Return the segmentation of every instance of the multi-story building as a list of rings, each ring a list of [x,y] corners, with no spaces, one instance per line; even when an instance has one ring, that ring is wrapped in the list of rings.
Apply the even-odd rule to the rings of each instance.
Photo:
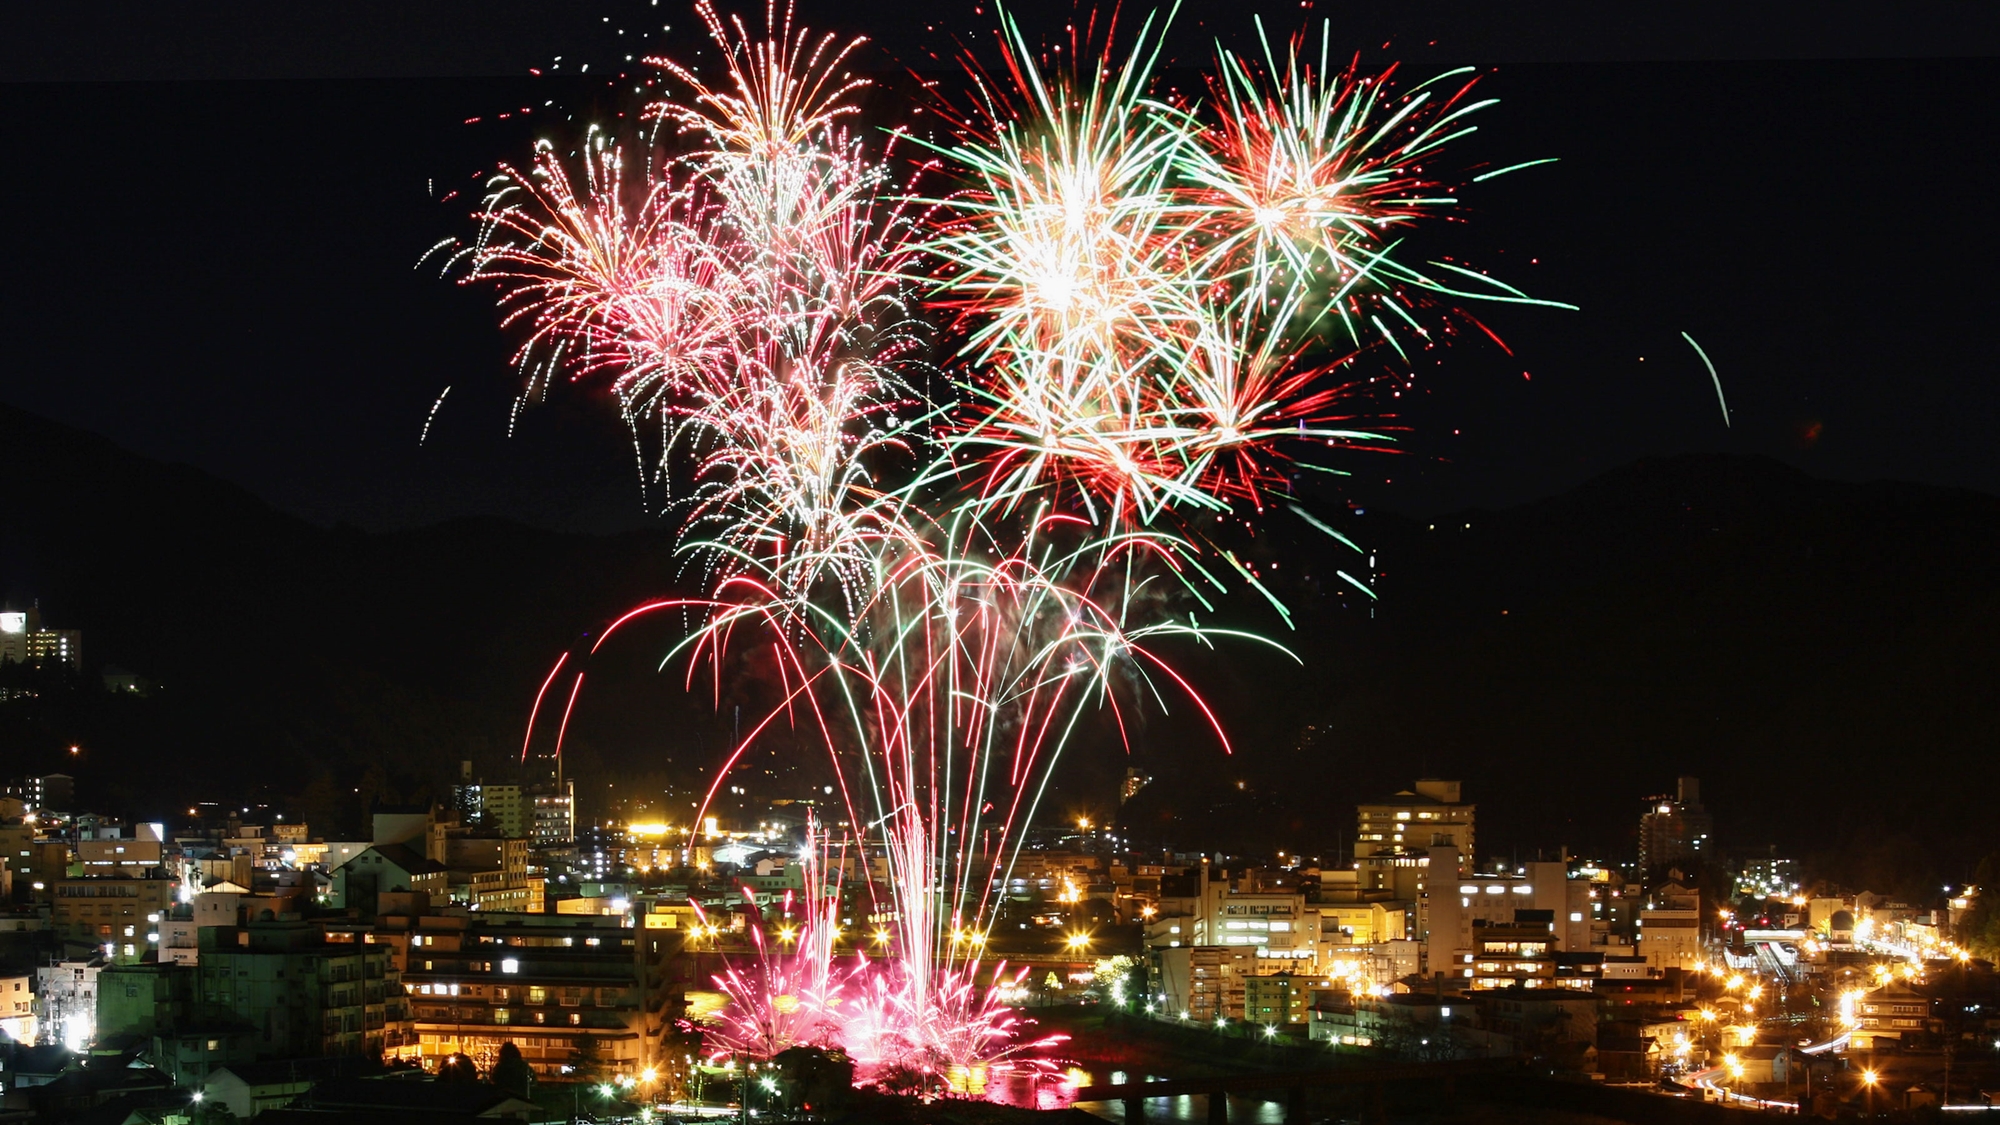
[[[1169,934],[1163,945],[1248,947],[1267,957],[1312,959],[1318,935],[1317,918],[1308,915],[1305,892],[1273,886],[1264,888],[1245,872],[1214,869],[1205,856],[1193,877],[1177,880],[1174,894],[1163,884],[1156,916],[1149,921],[1149,934]]]
[[[523,788],[517,784],[484,784],[479,787],[479,823],[483,827],[509,837],[526,838],[532,825],[529,805],[524,796]]]
[[[1852,1046],[1855,1050],[1896,1049],[1903,1039],[1917,1036],[1928,1028],[1931,1012],[1930,998],[1901,982],[1892,980],[1863,994],[1855,1004],[1855,1021]]]
[[[523,838],[508,838],[485,832],[476,834],[453,832],[445,840],[445,866],[452,899],[484,912],[539,913],[544,911],[543,879],[528,875],[529,842]]]
[[[1333,1045],[1366,1049],[1393,1046],[1403,1054],[1442,1059],[1464,1055],[1495,1055],[1507,1049],[1506,1041],[1480,1032],[1478,1009],[1461,997],[1417,992],[1378,997],[1358,996],[1337,989],[1318,990],[1308,1010],[1308,1038]]]
[[[1737,889],[1739,893],[1768,898],[1791,898],[1801,890],[1797,865],[1794,860],[1777,856],[1775,844],[1766,855],[1743,860],[1737,872]]]
[[[1429,856],[1434,847],[1452,847],[1462,864],[1460,870],[1437,874],[1440,880],[1454,877],[1469,869],[1473,861],[1475,806],[1462,801],[1460,782],[1425,778],[1415,783],[1415,787],[1357,807],[1354,891],[1364,896],[1383,896],[1408,902],[1419,898],[1431,876]]]
[[[1317,917],[1318,953],[1322,961],[1350,946],[1363,946],[1401,939],[1407,936],[1407,915],[1402,904],[1391,901],[1310,904],[1306,907],[1308,929],[1312,927],[1313,916]]]
[[[1704,960],[1701,937],[1701,920],[1698,891],[1671,883],[1654,889],[1637,919],[1637,950],[1652,970],[1672,968],[1692,969]]]
[[[471,761],[461,761],[460,781],[453,788],[453,804],[461,824],[506,837],[526,839],[530,825],[524,814],[523,789],[519,784],[490,784],[473,775]]]
[[[129,838],[117,837],[79,841],[76,846],[77,860],[85,875],[117,874],[143,876],[161,867],[163,862],[163,843],[155,825],[140,825],[136,836]]]
[[[452,916],[426,915],[408,919],[406,983],[415,1015],[416,1042],[396,1054],[434,1069],[447,1056],[464,1052],[484,1067],[491,1066],[503,1044],[512,1041],[540,1077],[560,1078],[563,1067],[580,1055],[583,1040],[592,1040],[606,1075],[635,1077],[661,1061],[681,1005],[669,963],[682,944],[675,930],[631,927],[625,917],[585,915],[488,915],[483,913]]]
[[[1471,873],[1428,886],[1418,901],[1418,929],[1425,943],[1427,972],[1466,978],[1477,976],[1473,964],[1477,926],[1509,926],[1523,923],[1545,926],[1555,951],[1586,952],[1591,945],[1591,884],[1587,878],[1572,878],[1566,863],[1550,861],[1529,862],[1513,873]],[[1438,847],[1430,855],[1430,869],[1445,872],[1464,866],[1452,848]]]
[[[41,1036],[45,1041],[62,1043],[74,1050],[86,1049],[94,1033],[98,979],[106,963],[101,956],[59,961],[36,969],[36,1011]]]
[[[194,1004],[197,984],[194,974],[174,963],[145,963],[105,966],[98,975],[95,1023],[99,1036],[127,1035],[150,1036],[188,1025]]]
[[[199,893],[192,895],[192,901],[175,904],[167,909],[161,920],[158,958],[161,962],[191,966],[199,963],[199,933],[203,928],[238,925],[242,919],[241,905],[250,888],[236,883],[223,881],[214,883]]]
[[[1522,910],[1512,925],[1476,924],[1465,986],[1474,991],[1519,988],[1558,988],[1592,992],[1604,978],[1605,956],[1602,952],[1565,952],[1557,950],[1553,924],[1544,912]]]
[[[401,843],[381,843],[371,846],[333,872],[333,899],[336,906],[357,909],[365,916],[376,913],[378,899],[384,894],[414,892],[425,894],[437,901],[445,901],[449,888],[449,873],[444,865]]]
[[[1639,836],[1639,867],[1642,874],[1651,873],[1664,866],[1678,861],[1702,859],[1712,850],[1713,819],[1701,804],[1699,778],[1681,776],[1678,780],[1676,795],[1652,798],[1647,812],[1641,816]]]
[[[192,969],[197,983],[194,1002],[201,1017],[232,1016],[253,1026],[256,1055],[265,1058],[374,1054],[408,1047],[412,1030],[402,981],[391,950],[367,942],[329,942],[323,929],[310,923],[285,921],[201,929],[199,963]]]
[[[1244,993],[1244,1018],[1249,1021],[1269,1025],[1305,1024],[1308,1020],[1312,981],[1289,973],[1266,974],[1243,977]]]
[[[59,879],[55,884],[51,922],[56,935],[72,947],[95,946],[109,958],[122,963],[140,960],[157,940],[158,927],[163,914],[175,900],[179,882],[161,875],[142,877],[122,874]]]
[[[1356,859],[1379,855],[1427,855],[1431,847],[1446,846],[1455,848],[1469,862],[1474,853],[1474,826],[1476,806],[1462,801],[1461,783],[1455,780],[1421,779],[1410,789],[1357,807]]]
[[[1156,975],[1162,1014],[1201,1022],[1244,1017],[1247,979],[1256,973],[1257,961],[1254,949],[1238,946],[1181,946],[1158,951]]]
[[[31,608],[24,611],[0,613],[0,663],[38,664],[56,661],[74,667],[81,667],[82,633],[77,630],[43,628],[39,609]]]
[[[1205,920],[1207,930],[1206,943],[1228,946],[1242,945],[1256,948],[1261,956],[1312,958],[1316,934],[1306,932],[1304,894],[1266,893],[1244,893],[1219,896]]]
[[[15,900],[46,904],[53,901],[56,884],[67,876],[70,854],[69,844],[63,840],[38,838],[36,825],[28,823],[0,825],[0,858],[4,858],[13,884],[12,893]]]
[[[0,973],[0,1035],[15,1043],[33,1044],[37,1037],[37,1019],[35,1011],[36,992],[34,979],[29,973]]]
[[[530,837],[535,845],[544,846],[569,844],[576,840],[574,782],[562,782],[560,788],[532,794]]]

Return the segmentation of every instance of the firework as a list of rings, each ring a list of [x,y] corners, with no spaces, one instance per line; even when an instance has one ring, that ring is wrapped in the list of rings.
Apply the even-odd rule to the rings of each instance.
[[[780,911],[781,924],[775,927],[758,924],[747,928],[756,956],[750,965],[732,964],[715,981],[729,1001],[709,1037],[711,1049],[767,1060],[795,1046],[834,1047],[842,1046],[841,1006],[859,967],[843,966],[834,949],[839,929],[839,881],[826,882],[828,851],[814,821],[806,825],[808,845],[801,855],[802,888],[795,899],[788,892]],[[745,891],[748,906],[756,913],[756,897]]]
[[[1157,92],[1160,29],[1149,20],[1128,50],[1050,67],[1007,20],[1001,79],[974,69],[970,110],[941,109],[951,129],[917,173],[897,172],[900,134],[873,146],[849,129],[863,84],[845,69],[858,42],[811,36],[774,8],[762,38],[702,2],[697,7],[727,65],[716,83],[674,60],[652,60],[685,94],[646,109],[647,134],[624,143],[594,131],[568,162],[543,144],[526,174],[505,167],[491,182],[467,280],[498,284],[503,321],[520,332],[524,396],[542,395],[557,378],[606,382],[633,430],[649,480],[689,482],[669,503],[707,592],[641,607],[599,635],[599,647],[638,613],[676,609],[692,623],[667,660],[720,681],[730,653],[765,648],[779,700],[735,745],[710,789],[774,726],[811,732],[835,769],[847,836],[808,831],[806,892],[773,922],[752,910],[749,963],[732,963],[716,980],[728,1002],[712,1035],[718,1048],[767,1058],[793,1045],[840,1045],[869,1077],[978,1068],[1025,1046],[1003,994],[1020,983],[984,958],[1002,889],[1062,751],[1102,715],[1122,731],[1130,707],[1194,710],[1223,730],[1156,648],[1166,639],[1239,637],[1162,610],[1252,577],[1228,554],[1222,568],[1169,515],[1264,504],[1302,450],[1386,443],[1364,420],[1362,357],[1393,365],[1448,331],[1462,299],[1541,303],[1461,265],[1406,259],[1403,232],[1456,201],[1434,163],[1483,102],[1465,71],[1409,87],[1332,62],[1330,34],[1252,59],[1223,51],[1200,103]],[[837,855],[882,865],[889,888],[873,950],[839,954]],[[955,395],[931,401],[909,375],[938,340]],[[562,718],[565,727],[583,682],[577,671]]]
[[[1330,64],[1330,31],[1323,33],[1316,65],[1304,43],[1295,40],[1280,71],[1267,42],[1261,65],[1222,51],[1204,115],[1150,92],[1160,39],[1148,26],[1122,61],[1106,53],[1064,70],[1037,63],[1018,25],[1006,23],[1008,85],[982,80],[976,110],[962,116],[968,139],[939,148],[972,182],[938,203],[955,218],[927,248],[942,259],[942,301],[965,327],[962,353],[972,405],[954,439],[987,472],[986,495],[1007,505],[1046,487],[1066,490],[1089,511],[1148,522],[1167,509],[1256,501],[1279,478],[1277,447],[1290,444],[1380,445],[1386,436],[1354,427],[1356,379],[1340,375],[1361,351],[1384,345],[1400,358],[1435,332],[1425,321],[1445,300],[1474,299],[1549,304],[1446,261],[1412,265],[1399,258],[1400,230],[1456,201],[1423,167],[1445,143],[1471,130],[1463,119],[1493,102],[1473,100],[1459,70],[1397,94],[1391,71],[1371,76]]]

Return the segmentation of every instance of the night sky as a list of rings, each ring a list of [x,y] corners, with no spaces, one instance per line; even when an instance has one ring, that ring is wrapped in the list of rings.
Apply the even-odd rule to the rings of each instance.
[[[467,194],[498,159],[524,161],[530,140],[629,108],[591,82],[526,76],[558,54],[615,66],[643,28],[671,24],[680,43],[696,23],[682,4],[397,3],[371,0],[334,6],[209,3],[10,5],[0,21],[0,126],[10,158],[1,400],[97,432],[147,455],[195,464],[315,521],[384,529],[490,512],[556,528],[606,530],[644,521],[628,443],[606,404],[576,390],[528,411],[510,440],[506,420],[515,382],[488,298],[413,267],[429,245],[469,231]],[[1372,461],[1356,495],[1410,513],[1524,502],[1647,454],[1710,450],[1768,453],[1826,477],[1899,478],[2000,492],[1992,344],[2000,9],[1967,3],[1842,4],[1633,4],[1264,5],[1274,30],[1330,15],[1339,40],[1376,66],[1404,58],[1412,78],[1461,62],[1493,67],[1480,134],[1457,148],[1464,161],[1561,160],[1471,189],[1450,245],[1512,283],[1583,310],[1491,310],[1513,358],[1484,342],[1451,347],[1400,408],[1409,456]],[[876,37],[872,67],[936,69],[954,40],[989,34],[970,0],[801,7],[803,21]],[[1175,49],[1192,62],[1213,33],[1241,39],[1255,7],[1211,2],[1183,6]],[[1719,369],[1735,421],[1725,429],[1712,383],[1681,332],[1698,339]],[[1030,27],[1056,34],[1070,8],[1024,8]],[[417,444],[432,402],[449,385],[427,446]]]

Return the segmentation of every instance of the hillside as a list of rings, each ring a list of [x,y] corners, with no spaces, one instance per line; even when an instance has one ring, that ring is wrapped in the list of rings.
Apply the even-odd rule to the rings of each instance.
[[[1224,716],[1236,750],[1226,758],[1196,723],[1135,713],[1132,759],[1164,779],[1126,810],[1139,838],[1337,851],[1350,843],[1353,803],[1424,774],[1461,777],[1480,806],[1482,852],[1558,845],[1615,857],[1627,850],[1642,800],[1685,772],[1701,775],[1725,845],[1772,844],[1860,871],[1911,852],[1948,877],[2000,842],[1984,807],[2000,776],[2000,498],[1912,484],[1827,482],[1758,458],[1686,457],[1638,462],[1539,503],[1421,523],[1377,512],[1345,517],[1342,528],[1378,555],[1375,610],[1310,575],[1356,564],[1303,526],[1268,520],[1245,554],[1283,563],[1272,584],[1297,615],[1296,632],[1242,599],[1222,611],[1294,648],[1304,664],[1246,651],[1174,654]],[[84,795],[158,812],[193,799],[290,800],[305,815],[353,815],[361,790],[412,795],[441,784],[461,757],[494,771],[518,755],[526,708],[554,656],[636,601],[672,590],[674,571],[664,531],[608,538],[553,534],[490,518],[380,535],[310,526],[196,470],[139,459],[100,439],[0,406],[0,475],[9,503],[0,542],[0,600],[41,599],[49,623],[85,629],[88,660],[125,666],[164,685],[151,700],[109,700],[81,691],[0,707],[0,758],[49,769],[71,741],[90,748],[79,770]],[[571,734],[576,771],[638,787],[692,784],[727,736],[728,722],[651,670],[671,622],[591,664],[592,693]],[[1099,731],[1068,752],[1055,802],[1102,807],[1128,759]]]
[[[1196,755],[1162,764],[1182,781],[1171,810],[1135,809],[1134,820],[1158,822],[1215,800],[1240,810],[1234,824],[1263,826],[1329,851],[1350,843],[1352,803],[1405,785],[1418,774],[1463,778],[1479,807],[1483,855],[1555,845],[1613,857],[1630,854],[1645,796],[1670,790],[1677,773],[1700,775],[1724,845],[1747,850],[1768,844],[1862,874],[1908,852],[1951,879],[2000,843],[1988,812],[2000,762],[2000,498],[1891,481],[1857,484],[1818,480],[1762,458],[1684,457],[1637,462],[1540,503],[1419,523],[1373,514],[1346,529],[1378,553],[1381,599],[1374,621],[1319,617],[1296,634],[1317,653],[1303,671],[1262,668],[1263,696],[1278,701],[1253,718],[1270,740],[1264,752],[1242,750],[1229,777],[1251,782],[1242,795],[1216,791],[1215,757]]]

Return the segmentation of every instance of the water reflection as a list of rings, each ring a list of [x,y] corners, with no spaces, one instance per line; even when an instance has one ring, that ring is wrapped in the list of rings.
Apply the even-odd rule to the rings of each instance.
[[[1080,1087],[1105,1083],[1161,1080],[1164,1076],[1149,1074],[1136,1075],[1123,1070],[1088,1068],[1060,1061],[1035,1060],[1019,1066],[996,1066],[985,1075],[979,1092],[991,1100],[1026,1108],[1053,1110],[1074,1107],[1108,1121],[1125,1120],[1123,1102],[1077,1101],[1075,1095]],[[1208,1097],[1200,1094],[1146,1099],[1144,1112],[1146,1122],[1208,1122]],[[1280,1125],[1284,1120],[1284,1105],[1252,1096],[1230,1096],[1229,1100],[1229,1122]]]

